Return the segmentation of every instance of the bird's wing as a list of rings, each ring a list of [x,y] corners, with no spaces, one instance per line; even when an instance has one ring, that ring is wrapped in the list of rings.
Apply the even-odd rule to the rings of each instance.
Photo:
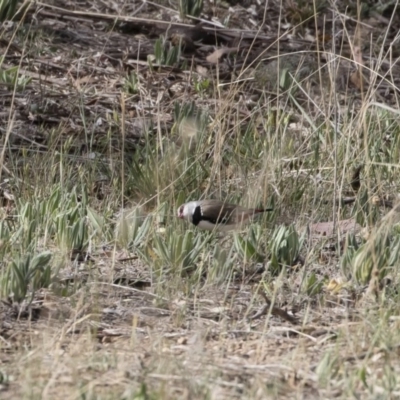
[[[235,223],[236,221],[231,219],[236,215],[235,209],[236,211],[237,206],[233,204],[225,203],[221,201],[211,200],[213,201],[203,201],[201,205],[202,219],[210,222],[214,224],[226,224]]]

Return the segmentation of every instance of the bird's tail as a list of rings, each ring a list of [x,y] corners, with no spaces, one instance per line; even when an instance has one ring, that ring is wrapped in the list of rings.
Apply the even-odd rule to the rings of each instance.
[[[255,213],[260,213],[273,211],[273,208],[271,207],[264,209],[255,209]]]

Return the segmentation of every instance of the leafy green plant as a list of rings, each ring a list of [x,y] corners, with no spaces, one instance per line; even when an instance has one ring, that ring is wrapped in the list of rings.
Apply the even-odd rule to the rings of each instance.
[[[370,237],[366,242],[360,245],[354,243],[354,239],[349,239],[346,248],[346,250],[341,260],[341,265],[342,271],[348,279],[352,279],[357,283],[363,285],[367,284],[371,280],[374,270],[378,275],[378,279],[384,278],[388,273],[391,267],[398,263],[400,252],[400,238],[391,241],[387,233],[377,232]]]
[[[199,114],[201,112],[200,111],[197,107],[194,101],[190,102],[183,102],[185,103],[175,102],[174,105],[173,110],[175,123],[179,123],[180,122],[185,118],[192,118]]]
[[[28,254],[22,257],[19,257],[12,261],[9,265],[3,281],[2,290],[4,296],[12,297],[13,301],[20,304],[26,297],[29,291],[31,292],[30,303],[32,302],[35,293],[38,289],[47,287],[51,284],[53,274],[50,264],[49,265],[52,256],[51,252],[46,251],[34,256]]]
[[[346,236],[345,249],[340,261],[340,264],[342,272],[347,279],[351,279],[352,273],[352,266],[355,255],[361,246],[361,245],[354,234],[350,234]]]
[[[277,273],[281,270],[282,266],[292,266],[299,256],[303,240],[298,234],[293,225],[288,226],[281,226],[274,230],[270,243],[270,251],[271,255],[270,264],[273,273]]]
[[[4,255],[9,251],[9,245],[12,232],[10,224],[10,221],[4,220],[0,222],[0,259],[4,259]]]
[[[125,77],[124,82],[124,91],[130,94],[136,94],[138,91],[139,83],[137,74],[133,71],[131,71],[130,74]]]
[[[225,281],[231,272],[233,268],[235,259],[234,250],[233,246],[229,251],[223,248],[216,244],[213,251],[211,258],[211,267],[209,268],[210,272],[215,271],[214,275],[220,277]]]
[[[1,370],[0,371],[0,386],[1,384],[3,388],[7,388],[9,386],[10,382],[10,376],[5,372]]]
[[[62,212],[55,218],[56,233],[55,237],[57,245],[66,250],[73,250],[82,251],[87,247],[89,238],[88,233],[88,228],[86,216],[86,211],[81,206],[77,205],[74,209]]]
[[[210,80],[207,78],[197,78],[199,79],[194,79],[194,88],[197,93],[202,94],[206,93],[209,89],[211,84]]]
[[[237,233],[234,237],[234,244],[236,249],[239,254],[244,260],[246,262],[258,262],[260,263],[265,261],[265,256],[257,252],[256,246],[255,242],[253,238],[244,239]]]
[[[179,61],[180,57],[181,50],[180,46],[174,46],[169,43],[165,38],[161,36],[160,38],[155,41],[154,50],[154,57],[157,64],[160,65],[173,66]],[[150,58],[149,63],[151,64]]]
[[[142,245],[148,237],[149,232],[152,224],[153,219],[151,215],[144,217],[141,215],[139,209],[136,209],[132,212],[123,212],[118,221],[116,227],[116,239],[119,245],[120,245],[124,248],[135,249]]]
[[[46,246],[50,240],[60,248],[65,248],[69,250],[83,250],[87,245],[91,235],[97,234],[104,229],[104,219],[87,206],[87,196],[84,190],[78,194],[78,189],[74,187],[71,191],[62,190],[61,186],[57,185],[48,197],[34,196],[28,201],[21,199],[16,204],[16,216],[13,220],[13,229],[10,229],[10,222],[6,220],[0,223],[0,251],[3,252],[3,257],[5,269],[1,279],[1,293],[5,296],[12,296],[14,301],[20,303],[31,293],[31,302],[37,289],[48,287],[59,272],[50,266],[51,252],[44,251],[36,255],[38,247]]]
[[[17,10],[18,11],[17,7],[20,0],[1,0],[0,3],[0,21],[12,20],[16,14]]]
[[[149,390],[146,384],[145,383],[141,383],[139,390],[136,391],[138,392],[133,393],[131,398],[134,400],[157,400],[159,397],[155,394],[151,392],[149,392]]]
[[[302,291],[308,295],[309,296],[313,296],[318,294],[322,291],[324,284],[323,280],[318,279],[316,274],[313,271],[310,275],[306,276],[303,282],[302,287]]]
[[[154,235],[152,242],[147,246],[145,250],[140,252],[145,258],[147,262],[155,267],[155,273],[160,274],[163,272],[169,272],[181,274],[186,270],[195,266],[197,259],[208,243],[200,233],[196,235],[191,231],[187,231],[182,235],[172,228],[168,228],[163,234]]]
[[[13,245],[18,244],[24,249],[29,248],[35,248],[38,237],[42,237],[45,243],[49,240],[54,240],[56,245],[65,251],[72,251],[70,250],[82,251],[88,246],[89,242],[93,236],[98,235],[104,236],[109,240],[112,238],[110,230],[107,226],[105,218],[88,206],[88,199],[85,187],[80,188],[76,187],[69,191],[62,189],[60,185],[56,185],[48,198],[43,199],[40,195],[28,201],[18,204],[19,212],[18,224],[19,226],[10,239]]]
[[[180,0],[179,3],[179,7],[180,17],[183,19],[188,15],[196,17],[200,16],[203,9],[203,0]]]
[[[334,353],[330,351],[324,354],[316,367],[316,374],[319,381],[321,385],[328,385],[337,374],[339,370],[338,356]]]
[[[6,85],[9,89],[13,90],[15,87],[15,90],[20,91],[24,90],[29,83],[31,82],[32,78],[24,75],[19,75],[19,67],[15,66],[8,69],[4,69],[0,68],[0,82]],[[3,62],[3,56],[0,59],[0,67]],[[1,2],[0,7],[1,9]],[[1,20],[1,15],[0,18]]]

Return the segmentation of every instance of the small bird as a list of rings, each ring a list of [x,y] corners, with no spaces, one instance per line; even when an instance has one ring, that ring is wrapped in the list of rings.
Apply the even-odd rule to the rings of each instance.
[[[200,229],[208,230],[227,231],[231,230],[241,225],[246,222],[255,215],[272,210],[272,208],[262,209],[249,209],[237,205],[225,203],[218,200],[201,200],[197,201],[192,201],[181,205],[178,209],[178,218],[187,219]]]

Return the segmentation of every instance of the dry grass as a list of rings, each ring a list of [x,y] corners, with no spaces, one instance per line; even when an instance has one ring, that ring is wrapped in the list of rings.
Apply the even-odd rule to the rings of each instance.
[[[233,11],[221,4],[203,11],[250,36],[238,40],[233,29],[215,33],[198,26],[164,23],[178,20],[178,7],[165,2],[98,5],[57,1],[57,7],[28,8],[24,21],[0,28],[0,47],[5,55],[1,67],[1,134],[0,295],[0,392],[3,399],[100,399],[365,398],[395,398],[400,396],[399,371],[399,234],[396,201],[400,182],[398,170],[400,120],[399,115],[398,13],[389,9],[357,15],[356,6],[318,9],[307,5],[270,3],[268,10],[254,3],[255,14],[238,6]],[[273,205],[275,212],[235,236],[207,235],[175,219],[175,210],[185,200],[212,196],[250,206]],[[11,266],[43,251],[52,251],[48,281],[42,269],[30,278],[25,301],[16,301],[16,291],[10,285],[18,280]],[[292,222],[304,241],[295,263],[282,268],[273,259],[278,227]],[[158,66],[153,54],[160,33],[167,37],[165,52],[172,43],[185,44],[175,66]],[[358,228],[353,242],[346,241],[340,221],[349,220]],[[267,258],[259,265],[238,244],[241,239]],[[369,239],[361,239],[361,228],[369,228]],[[314,42],[307,41],[315,33],[315,23],[321,29]],[[14,66],[19,66],[19,81],[15,80]],[[336,34],[334,53],[331,33]]]

